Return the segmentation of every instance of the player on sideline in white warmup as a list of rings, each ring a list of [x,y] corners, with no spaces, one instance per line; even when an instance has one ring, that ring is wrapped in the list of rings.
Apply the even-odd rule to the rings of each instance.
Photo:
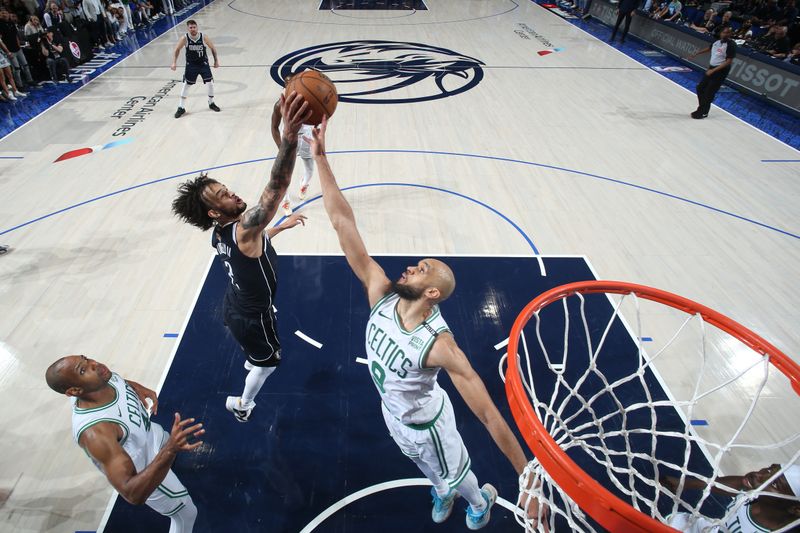
[[[800,519],[800,466],[793,465],[788,467],[782,475],[778,476],[762,490],[766,491],[752,501],[741,506],[735,514],[725,523],[726,531],[737,533],[756,533],[779,530]],[[712,486],[711,493],[734,497],[741,491],[751,491],[765,484],[781,470],[781,465],[775,464],[743,475],[718,477],[715,482],[733,489],[729,491],[722,487]],[[695,519],[688,513],[679,512],[669,517],[669,525],[679,531],[686,533],[711,533],[721,530],[709,520],[702,517]],[[708,483],[694,478],[686,478],[682,490],[704,490]],[[678,488],[679,479],[672,476],[663,476],[660,483],[674,493]],[[738,502],[732,499],[726,511]],[[782,494],[790,498],[769,495],[769,493]],[[795,527],[789,531],[798,531]]]
[[[152,422],[143,401],[152,401],[152,414],[157,412],[158,400],[155,392],[133,381],[126,380],[103,365],[82,355],[71,355],[57,360],[46,370],[46,381],[52,390],[70,397],[73,405],[72,429],[75,440],[107,478],[110,483],[125,500],[135,505],[145,504],[161,514],[170,518],[170,533],[191,533],[198,512],[187,490],[170,468],[178,452],[194,450],[202,444],[202,440],[189,444],[188,439],[201,436],[205,431],[200,423],[194,424],[195,418],[181,419],[179,413],[175,413],[172,431],[168,435],[159,424]]]
[[[305,200],[314,169],[314,162],[310,150],[310,144],[303,138],[310,138],[312,134],[313,126],[303,124],[299,132],[297,154],[303,163],[304,169],[304,173],[298,195],[300,200]],[[279,149],[281,142],[281,136],[280,127],[282,120],[280,109],[279,101],[274,104],[271,122],[271,128],[272,136]],[[292,210],[289,191],[288,190],[281,205],[285,216],[292,215]],[[287,84],[290,78],[288,76],[286,80]]]
[[[497,490],[487,482],[481,489],[471,467],[471,461],[457,428],[453,409],[447,393],[436,383],[439,369],[444,367],[458,391],[477,418],[484,424],[497,445],[520,476],[527,462],[523,450],[489,395],[481,379],[458,346],[439,310],[438,304],[448,298],[455,288],[455,279],[449,267],[437,259],[422,259],[417,265],[409,266],[396,282],[390,281],[379,264],[369,256],[357,228],[353,211],[339,188],[325,154],[326,118],[320,127],[313,130],[312,153],[318,166],[324,205],[350,267],[365,287],[371,311],[366,330],[366,350],[369,370],[381,397],[383,417],[392,436],[402,452],[412,460],[432,483],[433,508],[431,517],[436,524],[445,521],[451,514],[455,499],[460,495],[468,501],[466,523],[469,529],[476,530],[488,525],[491,508],[497,497]]]
[[[177,67],[177,61],[182,48],[186,49],[185,57],[186,63],[178,107],[174,118],[179,118],[186,112],[185,105],[189,86],[194,85],[199,75],[208,89],[208,104],[210,109],[216,112],[222,111],[214,101],[214,85],[212,72],[209,66],[206,44],[211,51],[214,59],[213,67],[218,69],[219,65],[217,51],[211,39],[199,32],[196,21],[189,19],[187,23],[188,33],[182,36],[175,47],[173,61],[170,68],[175,71]]]
[[[288,98],[280,97],[281,113],[286,118],[279,152],[274,162],[270,178],[256,206],[247,211],[247,204],[224,185],[204,174],[181,184],[178,189],[179,194],[172,204],[173,212],[183,220],[205,231],[213,227],[212,244],[230,279],[224,302],[223,313],[225,323],[248,357],[244,367],[249,370],[241,397],[229,396],[226,401],[226,407],[239,422],[247,422],[255,405],[255,398],[264,383],[282,360],[273,305],[277,281],[277,255],[270,240],[283,230],[305,223],[305,216],[294,214],[278,227],[266,229],[290,183],[296,158],[298,131],[311,112],[301,96],[293,92]]]

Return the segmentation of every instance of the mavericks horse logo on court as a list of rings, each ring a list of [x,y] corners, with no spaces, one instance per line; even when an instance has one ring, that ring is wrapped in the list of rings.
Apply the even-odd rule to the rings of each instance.
[[[377,40],[363,40],[332,43],[314,46],[295,51],[280,58],[272,66],[270,74],[277,83],[285,85],[286,77],[307,69],[315,69],[324,73],[336,84],[340,102],[379,104],[413,103],[434,100],[462,93],[476,86],[483,79],[482,61],[444,48],[418,43]]]

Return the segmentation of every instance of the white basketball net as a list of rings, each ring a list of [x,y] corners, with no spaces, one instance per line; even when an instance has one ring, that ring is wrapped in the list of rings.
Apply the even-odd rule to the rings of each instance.
[[[799,499],[768,492],[767,486],[800,460],[800,400],[784,375],[769,363],[769,358],[756,353],[736,338],[705,322],[699,314],[693,315],[631,295],[609,297],[614,311],[605,328],[587,319],[585,296],[575,293],[539,310],[522,330],[518,370],[536,414],[556,443],[584,470],[634,508],[665,524],[674,513],[685,513],[683,531],[730,531],[726,526],[743,506],[766,493],[791,500]],[[529,515],[538,516],[545,501],[550,509],[548,518],[538,523],[518,514],[516,519],[528,531],[602,531],[556,483],[534,458],[520,478],[519,506]],[[700,510],[709,499],[712,486],[725,487],[713,480],[722,475],[740,475],[775,463],[782,464],[781,471],[753,491],[728,491],[737,495],[733,500],[717,497],[709,503],[725,514],[711,519]],[[600,371],[616,353],[605,345],[616,320],[617,329],[622,322],[635,340],[636,350],[625,355],[630,361],[638,351],[638,364],[633,372],[611,381]],[[658,323],[669,322],[678,329],[658,335],[666,342],[645,344],[654,347],[652,355],[646,350],[643,336],[655,330],[643,324],[646,318]],[[543,341],[548,321],[558,313],[559,303],[564,313],[556,321],[564,330],[562,344]],[[659,376],[656,365],[682,377],[679,386],[667,388]],[[670,460],[656,457],[660,442],[669,441],[672,450],[684,448]],[[692,470],[690,455],[707,458],[706,476]],[[677,413],[670,428],[663,428],[659,419],[666,407]],[[679,480],[674,494],[658,481],[666,474]],[[646,394],[632,399],[619,391],[638,384]],[[686,481],[691,478],[702,480],[705,490],[684,490]],[[669,397],[650,393],[654,374]],[[687,422],[708,416],[709,427],[698,427]],[[621,316],[635,316],[635,334]],[[799,518],[778,531],[789,531],[800,524]],[[657,308],[657,318],[640,306]],[[782,411],[790,422],[782,423],[776,418]],[[528,341],[534,334],[536,341],[529,352]],[[587,392],[586,383],[602,384]],[[731,365],[731,352],[738,359]],[[638,438],[639,447],[629,445]],[[543,387],[542,378],[550,384]]]

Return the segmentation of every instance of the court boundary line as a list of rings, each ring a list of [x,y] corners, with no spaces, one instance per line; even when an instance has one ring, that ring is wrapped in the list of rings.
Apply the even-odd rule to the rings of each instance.
[[[170,354],[163,370],[156,389],[157,396],[160,396],[161,390],[165,382],[183,338],[200,296],[210,273],[216,254],[212,253],[207,263],[205,272],[192,300]],[[96,533],[103,533],[118,498],[119,494],[116,490],[113,490],[106,508],[96,531]]]
[[[531,3],[540,9],[550,14],[566,24],[577,29],[597,41],[627,58],[643,66],[654,74],[687,92],[696,96],[692,91],[649,67],[637,59],[616,48],[609,43],[585,30],[576,24],[567,19],[561,17],[540,5],[535,0],[531,0]],[[800,153],[800,150],[760,129],[729,111],[717,105],[712,103],[716,109],[727,114],[773,140],[787,147],[795,152]],[[641,39],[636,39],[648,48],[662,50],[657,47]],[[608,28],[604,23],[600,22],[602,26]]]

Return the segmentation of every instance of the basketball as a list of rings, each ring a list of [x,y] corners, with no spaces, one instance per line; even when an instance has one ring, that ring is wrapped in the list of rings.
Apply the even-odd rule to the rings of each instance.
[[[313,112],[308,122],[315,126],[321,123],[323,116],[326,115],[330,118],[335,112],[338,102],[338,96],[334,83],[324,74],[315,70],[306,70],[292,76],[286,83],[284,93],[287,98],[294,90],[303,97]]]

